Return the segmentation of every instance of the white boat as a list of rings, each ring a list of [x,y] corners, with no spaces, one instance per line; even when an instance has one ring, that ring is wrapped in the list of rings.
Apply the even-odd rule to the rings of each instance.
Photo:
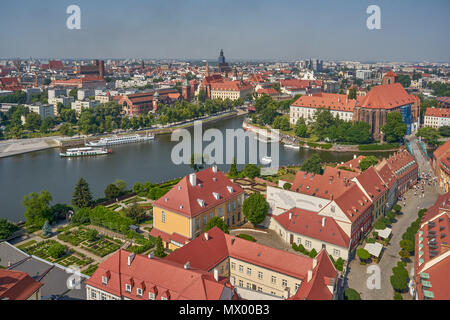
[[[152,140],[154,139],[154,135],[148,135],[142,136],[137,134],[135,135],[121,136],[117,136],[101,138],[100,140],[96,141],[87,142],[86,145],[87,146],[97,147],[102,146],[107,146],[123,144],[130,143],[138,142],[142,142]]]
[[[112,149],[98,148],[87,147],[84,147],[80,148],[71,148],[66,150],[66,152],[61,152],[60,155],[62,157],[71,157],[88,156],[103,155],[112,153]]]
[[[298,150],[300,149],[300,146],[291,144],[284,144],[285,149],[286,148]]]
[[[265,156],[261,158],[261,162],[264,164],[270,164],[272,161],[271,157],[267,156]]]

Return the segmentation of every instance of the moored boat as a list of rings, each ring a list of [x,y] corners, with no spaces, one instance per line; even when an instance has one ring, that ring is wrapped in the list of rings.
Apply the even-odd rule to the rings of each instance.
[[[98,148],[87,147],[84,147],[80,148],[71,148],[66,150],[66,152],[61,152],[60,155],[62,157],[72,157],[89,156],[104,155],[112,153],[112,149]]]
[[[297,150],[301,149],[300,148],[300,146],[291,144],[284,144],[284,147],[287,148]]]
[[[101,140],[88,142],[87,141],[86,146],[97,147],[101,147],[115,145],[130,143],[138,142],[142,142],[152,140],[154,139],[154,135],[148,135],[142,136],[138,134],[134,134],[136,135],[119,136],[107,137],[99,139]]]

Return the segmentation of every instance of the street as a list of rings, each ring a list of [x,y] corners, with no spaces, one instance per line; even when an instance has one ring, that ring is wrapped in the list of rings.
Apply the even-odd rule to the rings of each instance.
[[[443,193],[438,186],[424,186],[424,196],[419,191],[416,196],[413,188],[403,195],[407,200],[398,202],[402,207],[402,215],[398,216],[397,222],[392,224],[392,237],[382,256],[379,266],[381,271],[381,284],[379,289],[369,289],[366,283],[367,279],[372,273],[368,274],[367,270],[370,265],[361,265],[358,257],[352,260],[348,266],[349,270],[347,277],[347,286],[354,289],[359,292],[362,300],[389,300],[393,299],[394,291],[390,283],[390,277],[392,274],[392,268],[395,267],[400,259],[399,252],[401,249],[399,243],[403,234],[413,221],[417,219],[419,210],[423,208],[428,208],[434,204],[439,195]],[[434,177],[432,169],[429,163],[415,140],[412,140],[412,149],[417,161],[419,165],[419,174],[426,173]],[[411,261],[406,267],[409,272],[413,268],[414,256],[412,256]],[[402,295],[404,300],[413,298],[407,293]]]

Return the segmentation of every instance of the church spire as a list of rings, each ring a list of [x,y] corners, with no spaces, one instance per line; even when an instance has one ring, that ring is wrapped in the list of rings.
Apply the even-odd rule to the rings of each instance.
[[[207,61],[206,62],[206,76],[210,76],[209,69],[209,65]]]

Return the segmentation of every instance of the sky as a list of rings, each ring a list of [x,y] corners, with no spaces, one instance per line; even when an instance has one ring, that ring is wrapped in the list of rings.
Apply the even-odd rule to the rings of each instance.
[[[286,0],[115,0],[17,0],[2,2],[0,12],[0,57],[67,58],[121,58],[216,59],[222,47],[228,61],[239,60],[294,60],[314,58],[330,60],[386,61],[428,61],[449,63],[450,59],[450,0],[444,0]],[[66,27],[67,7],[74,4],[81,8],[81,30],[70,30]],[[365,12],[369,5],[378,5],[381,10],[381,30],[369,30],[365,24],[369,15]]]

